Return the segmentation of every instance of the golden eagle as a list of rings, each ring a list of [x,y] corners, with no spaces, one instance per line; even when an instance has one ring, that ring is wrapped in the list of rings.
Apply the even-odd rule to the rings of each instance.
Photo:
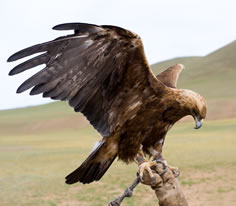
[[[11,70],[9,75],[14,75],[42,64],[47,65],[43,69],[28,79],[17,89],[17,94],[32,88],[29,94],[34,95],[43,93],[43,97],[49,97],[55,100],[68,101],[75,111],[83,113],[94,128],[101,134],[102,138],[80,167],[66,177],[66,183],[71,184],[78,182],[87,183],[99,180],[105,173],[115,159],[117,157],[127,163],[135,160],[140,151],[152,156],[157,157],[160,152],[158,148],[162,145],[167,132],[178,120],[187,115],[192,115],[196,122],[196,128],[200,128],[203,120],[206,115],[206,102],[200,95],[190,90],[175,89],[179,74],[183,70],[183,65],[179,64],[169,68],[157,76],[152,73],[145,56],[141,38],[136,34],[128,30],[115,26],[105,25],[101,26],[83,23],[68,23],[55,26],[54,30],[74,30],[73,34],[60,37],[54,40],[24,49],[10,56],[7,61],[11,62],[40,52],[39,55],[18,65]]]

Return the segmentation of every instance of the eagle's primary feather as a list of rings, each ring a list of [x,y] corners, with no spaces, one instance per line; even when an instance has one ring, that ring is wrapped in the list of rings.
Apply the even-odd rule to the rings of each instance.
[[[179,74],[183,70],[183,65],[176,65],[165,70],[156,77],[152,72],[145,57],[143,45],[140,37],[135,33],[119,27],[106,25],[100,26],[82,23],[71,23],[54,26],[54,30],[74,30],[74,34],[57,38],[55,40],[33,46],[22,50],[9,57],[8,62],[14,61],[38,53],[39,55],[20,64],[10,71],[9,75],[14,75],[42,64],[46,67],[28,79],[17,89],[17,94],[32,88],[30,94],[34,95],[42,93],[44,97],[49,97],[53,99],[68,101],[75,111],[83,113],[94,127],[103,137],[100,143],[79,168],[66,177],[67,183],[71,184],[76,182],[89,183],[100,179],[107,170],[117,156],[125,162],[133,161],[142,143],[144,152],[149,153],[148,148],[164,138],[169,128],[177,121],[185,115],[191,115],[199,119],[205,118],[206,112],[205,100],[196,93],[186,90],[177,90],[176,86]]]

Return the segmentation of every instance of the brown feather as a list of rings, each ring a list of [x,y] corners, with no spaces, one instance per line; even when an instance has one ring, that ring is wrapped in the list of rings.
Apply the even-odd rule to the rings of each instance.
[[[179,77],[180,72],[184,69],[184,66],[181,64],[177,64],[175,65],[171,67],[170,67],[159,74],[157,75],[157,79],[158,79],[162,82],[167,86],[172,88],[176,88],[178,79]]]

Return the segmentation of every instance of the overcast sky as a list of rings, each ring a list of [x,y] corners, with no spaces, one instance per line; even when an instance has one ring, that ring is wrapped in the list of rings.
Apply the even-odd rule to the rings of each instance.
[[[96,0],[41,0],[37,1],[29,0],[1,0],[0,7],[0,25],[1,27],[0,50],[0,109],[14,108],[21,107],[49,102],[50,100],[41,98],[41,96],[29,96],[27,92],[20,94],[15,94],[16,89],[23,81],[38,69],[33,69],[22,74],[11,77],[7,75],[11,68],[18,63],[6,63],[6,59],[13,53],[28,46],[50,40],[67,33],[58,31],[50,30],[56,24],[71,22],[84,22],[103,25],[101,24],[117,25],[133,31],[140,35],[143,41],[147,58],[150,64],[176,57],[198,55],[205,55],[214,50],[227,44],[236,39],[236,0],[145,0]]]

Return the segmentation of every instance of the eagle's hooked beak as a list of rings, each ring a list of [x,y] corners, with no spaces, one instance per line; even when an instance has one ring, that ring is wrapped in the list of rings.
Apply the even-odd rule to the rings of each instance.
[[[201,128],[201,127],[203,123],[203,119],[198,119],[200,118],[195,117],[195,122],[196,124],[195,129],[197,129]]]

